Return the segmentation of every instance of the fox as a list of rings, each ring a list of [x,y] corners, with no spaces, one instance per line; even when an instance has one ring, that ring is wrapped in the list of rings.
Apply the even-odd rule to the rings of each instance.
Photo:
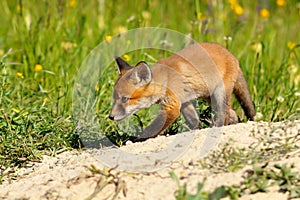
[[[237,60],[232,53],[228,51],[225,47],[215,43],[196,43],[188,46],[167,58],[162,59],[158,61],[151,67],[144,61],[140,61],[134,66],[132,66],[120,57],[115,57],[119,75],[115,84],[113,91],[113,104],[108,117],[112,120],[117,121],[123,120],[127,117],[136,113],[142,109],[147,108],[155,104],[160,105],[160,111],[150,125],[144,128],[135,139],[135,141],[143,141],[157,136],[161,134],[182,114],[188,127],[193,130],[202,128],[200,119],[194,105],[194,101],[201,98],[208,102],[216,113],[216,118],[212,125],[218,127],[238,123],[238,117],[235,111],[231,107],[231,98],[233,93],[243,109],[246,116],[249,120],[253,121],[256,113],[247,83]]]

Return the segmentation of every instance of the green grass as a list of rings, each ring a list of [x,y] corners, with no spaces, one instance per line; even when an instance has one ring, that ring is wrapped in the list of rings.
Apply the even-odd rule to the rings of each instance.
[[[219,149],[215,150],[206,157],[199,161],[202,167],[210,170],[216,173],[225,172],[234,172],[243,168],[248,165],[256,165],[262,163],[266,163],[270,162],[279,161],[283,158],[295,152],[299,149],[299,142],[300,137],[299,133],[291,131],[292,127],[295,127],[295,123],[288,121],[287,122],[283,122],[281,126],[271,124],[269,125],[262,125],[271,131],[269,132],[264,129],[256,133],[252,133],[257,140],[257,141],[246,147],[241,148],[237,146],[233,146],[230,141],[224,145]]]
[[[238,199],[243,196],[249,194],[254,194],[260,192],[268,192],[270,187],[278,186],[277,192],[286,193],[288,194],[288,199],[296,199],[300,197],[300,176],[298,172],[294,169],[294,165],[288,165],[284,164],[282,165],[276,164],[270,167],[267,163],[261,166],[255,166],[251,169],[246,170],[244,173],[243,180],[237,185],[223,185],[216,188],[212,191],[204,191],[202,190],[206,180],[198,184],[197,190],[196,194],[190,194],[187,190],[187,184],[181,185],[179,179],[174,172],[170,172],[170,176],[177,182],[178,188],[175,193],[176,200],[218,200],[227,197],[231,199]]]
[[[113,36],[121,31],[150,26],[172,29],[184,34],[188,34],[197,41],[217,42],[227,47],[239,60],[249,86],[258,114],[258,120],[277,121],[289,119],[299,119],[299,92],[300,68],[299,47],[300,43],[299,26],[299,1],[295,0],[286,1],[286,5],[282,7],[276,5],[276,0],[259,2],[253,1],[238,1],[243,10],[241,17],[235,13],[228,1],[177,1],[173,3],[155,0],[151,1],[107,1],[103,0],[95,1],[54,0],[50,1],[16,1],[2,0],[0,4],[1,19],[0,42],[0,164],[3,168],[21,165],[30,160],[36,160],[40,158],[41,153],[54,153],[63,149],[78,146],[79,142],[75,132],[77,124],[72,115],[72,93],[77,71],[90,52],[94,48],[108,36]],[[95,92],[98,104],[95,111],[103,131],[118,141],[114,142],[121,144],[124,139],[116,124],[107,119],[112,102],[112,90],[113,84],[117,77],[117,69],[109,66],[99,82],[99,90]],[[128,53],[132,66],[141,60],[152,62],[168,55],[162,51],[142,50]],[[265,8],[269,10],[270,16],[264,19],[260,15],[260,8]],[[234,105],[240,116],[244,119],[241,109],[234,100]],[[141,120],[145,124],[147,114],[140,114]],[[42,66],[42,70],[34,69],[38,63]]]

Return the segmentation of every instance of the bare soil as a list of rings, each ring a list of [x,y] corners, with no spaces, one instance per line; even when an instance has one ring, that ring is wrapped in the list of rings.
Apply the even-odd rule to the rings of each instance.
[[[211,191],[218,186],[240,184],[246,170],[253,167],[251,160],[239,170],[232,172],[217,169],[213,166],[219,166],[218,159],[212,160],[204,159],[228,144],[232,147],[251,151],[253,147],[276,144],[286,141],[290,137],[296,138],[296,146],[300,147],[300,121],[275,123],[257,122],[242,123],[219,128],[205,129],[169,136],[162,136],[139,143],[128,143],[119,149],[111,148],[100,150],[76,150],[63,152],[54,157],[44,156],[41,162],[31,163],[14,173],[14,178],[6,178],[0,188],[0,199],[122,199],[175,199],[175,191],[179,188],[175,180],[171,178],[170,172],[174,172],[180,180],[181,184],[187,183],[187,188],[190,193],[196,193],[198,183],[206,179],[204,190]],[[280,157],[274,155],[274,159],[269,159],[269,165],[277,164],[295,164],[295,171],[300,171],[300,149],[294,149]],[[279,192],[278,188],[272,186],[267,193],[246,194],[239,199],[287,199],[289,194]],[[198,161],[201,160],[207,163],[209,167],[205,167]],[[264,163],[254,163],[254,165],[261,165]]]

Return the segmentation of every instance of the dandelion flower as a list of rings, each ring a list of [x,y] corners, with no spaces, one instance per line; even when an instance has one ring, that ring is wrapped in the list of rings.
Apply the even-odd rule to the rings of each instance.
[[[204,21],[206,19],[205,15],[202,14],[204,13],[198,12],[197,15],[197,19],[200,20]]]
[[[197,19],[200,20],[201,20],[201,19],[203,15],[201,12],[198,12],[197,15]]]
[[[263,8],[263,9],[260,10],[260,16],[265,19],[269,18],[270,17],[270,13],[268,9]]]
[[[242,7],[238,4],[235,4],[233,7],[233,9],[235,13],[235,14],[240,15],[242,15],[244,11]]]
[[[228,0],[229,4],[230,4],[231,8],[234,12],[236,15],[242,15],[244,13],[244,9],[238,4],[237,0]]]
[[[277,6],[281,6],[279,7],[285,6],[286,2],[285,0],[277,0],[276,2]]]
[[[287,45],[290,50],[293,50],[296,46],[297,45],[293,42],[289,41]]]
[[[112,39],[112,36],[108,35],[105,36],[105,41],[109,43],[111,43]]]
[[[75,1],[77,0],[70,0],[69,2],[69,6],[72,7],[76,7],[77,2]]]
[[[45,97],[43,99],[42,107],[47,103],[51,102],[51,100],[49,98]]]
[[[17,72],[16,75],[18,78],[24,78],[23,74],[21,72]]]
[[[126,54],[124,54],[123,57],[126,62],[130,61],[130,56]]]
[[[95,91],[98,92],[99,92],[100,89],[98,85],[95,86]]]
[[[238,2],[235,0],[228,0],[228,2],[232,5],[236,4]]]
[[[20,12],[21,11],[21,7],[18,3],[17,7],[17,11]]]
[[[42,66],[43,65],[37,64],[36,63],[34,70],[35,72],[39,72],[43,69]]]
[[[50,99],[46,97],[43,99],[43,103],[47,103],[50,102]]]

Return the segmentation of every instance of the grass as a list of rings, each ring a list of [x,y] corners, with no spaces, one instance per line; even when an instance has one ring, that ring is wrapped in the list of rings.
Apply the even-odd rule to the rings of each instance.
[[[228,197],[231,199],[238,199],[243,196],[247,194],[254,194],[260,192],[268,192],[270,187],[278,186],[278,192],[288,193],[288,199],[295,199],[300,197],[300,178],[299,173],[295,172],[293,164],[288,166],[284,164],[280,165],[269,166],[267,164],[260,166],[254,166],[253,169],[250,169],[244,172],[244,176],[242,181],[237,185],[223,185],[216,188],[212,191],[204,191],[203,188],[205,181],[198,183],[197,191],[196,194],[190,194],[187,190],[187,184],[181,185],[179,180],[175,173],[170,173],[170,176],[177,182],[178,188],[175,193],[176,200],[218,200],[222,198]]]
[[[288,199],[296,199],[300,197],[300,175],[298,171],[294,169],[294,164],[275,164],[271,167],[269,163],[281,161],[284,158],[289,156],[298,151],[299,147],[299,132],[290,130],[294,123],[287,121],[284,126],[280,125],[280,126],[272,124],[268,125],[271,132],[263,130],[261,132],[253,133],[254,137],[258,137],[258,142],[255,143],[246,148],[235,147],[227,143],[220,149],[214,151],[205,158],[199,161],[202,167],[208,169],[214,173],[232,173],[241,170],[247,166],[252,166],[252,168],[244,171],[242,176],[243,180],[238,185],[224,185],[217,187],[212,191],[202,191],[206,181],[198,183],[198,189],[196,194],[190,194],[187,189],[187,184],[180,184],[179,180],[173,172],[169,175],[177,182],[178,188],[175,192],[175,196],[177,200],[190,199],[220,199],[226,197],[233,199],[238,199],[245,195],[270,192],[270,188],[274,188],[276,185],[276,191],[279,192],[288,194]]]
[[[280,125],[280,126],[274,124],[266,125],[262,125],[266,128],[267,126],[271,131],[267,131],[263,129],[256,133],[252,133],[254,138],[255,136],[258,140],[249,146],[241,148],[230,144],[230,141],[223,146],[219,149],[215,150],[210,154],[199,162],[203,168],[207,168],[216,173],[225,172],[234,172],[243,168],[247,165],[256,165],[260,163],[272,162],[280,160],[292,152],[296,152],[299,148],[299,142],[300,136],[297,131],[291,131],[291,127],[295,125],[293,122],[287,121],[288,122],[283,122],[284,126]]]
[[[275,121],[299,119],[299,100],[300,60],[299,55],[300,35],[298,34],[299,4],[297,0],[286,1],[284,6],[277,5],[275,0],[259,2],[253,1],[240,1],[233,3],[224,0],[212,1],[179,1],[171,4],[166,1],[123,1],[119,0],[113,1],[97,0],[91,1],[61,0],[53,1],[11,1],[5,0],[0,2],[1,22],[0,37],[0,160],[1,171],[9,167],[21,166],[28,161],[36,161],[42,153],[54,154],[61,150],[80,145],[75,129],[79,126],[72,113],[72,93],[79,68],[92,49],[105,40],[109,42],[111,37],[121,32],[132,29],[149,26],[167,28],[189,35],[197,41],[217,42],[227,47],[239,60],[249,86],[258,114],[256,120]],[[112,86],[117,77],[116,68],[109,65],[106,69],[98,84],[92,87],[98,104],[95,109],[101,129],[120,146],[127,137],[127,132],[120,131],[118,125],[106,119],[112,103]],[[150,63],[166,56],[165,52],[146,49],[127,53],[123,56],[133,65],[142,59]],[[148,111],[143,111],[136,120],[136,128],[140,127],[141,121],[144,127],[150,120],[147,116]],[[243,120],[244,118],[240,108],[234,100],[234,106]],[[170,130],[178,130],[178,125],[174,125]],[[100,135],[88,133],[95,139]]]

